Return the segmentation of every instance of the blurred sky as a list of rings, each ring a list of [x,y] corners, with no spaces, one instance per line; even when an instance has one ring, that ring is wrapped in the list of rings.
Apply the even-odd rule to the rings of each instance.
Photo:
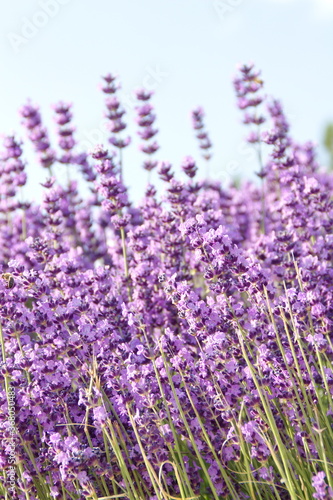
[[[132,198],[142,198],[148,175],[141,167],[144,155],[139,152],[131,94],[134,89],[147,84],[156,88],[153,102],[157,112],[158,141],[162,146],[155,159],[171,161],[177,170],[184,155],[192,154],[198,161],[203,176],[204,168],[191,126],[190,111],[200,104],[206,111],[206,122],[214,148],[211,175],[226,182],[232,175],[253,178],[256,167],[251,155],[240,152],[246,128],[240,124],[241,114],[236,108],[232,80],[237,64],[252,61],[261,69],[266,92],[282,100],[290,121],[294,138],[301,142],[311,139],[319,144],[318,151],[320,160],[324,165],[328,159],[321,145],[324,127],[333,117],[333,0],[40,0],[1,0],[0,105],[0,133],[10,133],[16,130],[21,137],[25,136],[17,110],[29,98],[40,105],[44,121],[54,133],[51,104],[61,100],[73,102],[74,122],[77,128],[77,138],[87,145],[108,139],[103,127],[103,96],[98,87],[101,75],[111,72],[119,75],[122,83],[122,93],[128,111],[126,118],[134,141],[125,151],[125,182],[130,186]],[[36,198],[40,193],[39,183],[47,176],[34,160],[31,146],[27,142],[24,155],[28,160],[29,184],[25,191],[26,196]]]

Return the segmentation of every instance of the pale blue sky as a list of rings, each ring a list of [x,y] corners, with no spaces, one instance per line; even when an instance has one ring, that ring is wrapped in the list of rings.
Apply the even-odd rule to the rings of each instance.
[[[101,75],[110,72],[119,74],[123,87],[123,94],[128,103],[127,121],[134,140],[125,153],[125,179],[136,199],[142,196],[147,178],[141,167],[143,156],[137,149],[138,142],[129,96],[134,89],[146,83],[154,84],[156,92],[153,101],[157,112],[158,140],[162,147],[155,157],[161,160],[170,160],[178,170],[181,158],[191,153],[202,165],[191,127],[190,110],[201,104],[207,113],[206,122],[214,147],[211,175],[224,180],[234,171],[243,177],[250,177],[256,168],[249,156],[239,153],[245,129],[240,123],[241,116],[235,106],[232,79],[237,63],[253,61],[262,71],[266,92],[281,99],[290,118],[294,137],[301,142],[310,139],[321,143],[324,125],[333,118],[333,62],[332,58],[333,36],[333,0],[30,0],[2,1],[0,21],[1,38],[0,117],[0,133],[9,133],[15,130],[24,136],[17,110],[29,97],[40,105],[44,121],[54,130],[50,105],[59,100],[72,101],[74,106],[74,120],[81,141],[91,140],[99,135],[106,140],[107,136],[100,130],[104,110],[102,93],[97,89]],[[32,160],[30,145],[26,144],[25,155],[29,160],[30,181],[26,196],[38,196],[40,182],[46,175]],[[319,148],[320,160],[327,162],[325,152]]]

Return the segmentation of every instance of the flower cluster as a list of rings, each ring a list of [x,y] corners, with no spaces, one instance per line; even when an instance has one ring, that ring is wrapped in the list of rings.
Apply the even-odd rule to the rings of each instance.
[[[106,84],[102,87],[102,91],[106,94],[111,97],[106,98],[105,103],[107,110],[105,115],[109,122],[109,129],[112,134],[109,141],[112,145],[120,150],[129,145],[130,143],[130,138],[121,139],[118,135],[126,128],[126,124],[123,120],[123,115],[125,114],[125,110],[122,107],[116,93],[119,88],[119,84],[115,84],[116,76],[109,74],[104,77],[103,78]]]
[[[137,123],[141,130],[137,131],[140,138],[146,142],[140,144],[140,150],[148,156],[148,160],[144,161],[143,168],[149,172],[157,166],[157,161],[150,158],[159,148],[159,144],[155,141],[150,140],[157,134],[158,130],[153,128],[156,117],[153,111],[153,106],[149,103],[153,92],[145,89],[138,89],[136,92],[136,98],[143,104],[136,108],[137,112]]]
[[[205,129],[204,122],[205,113],[202,107],[198,107],[191,112],[192,119],[192,125],[199,143],[199,147],[203,152],[203,158],[209,161],[212,155],[211,152],[212,144],[209,138],[208,134]]]
[[[59,159],[60,162],[66,164],[71,163],[73,155],[72,156],[72,151],[76,143],[73,134],[75,129],[69,125],[72,118],[71,108],[71,104],[67,104],[62,102],[58,102],[54,107],[55,115],[54,119],[58,127],[59,143],[60,148],[63,152],[63,154]]]
[[[55,152],[51,147],[48,132],[46,128],[42,124],[41,116],[38,107],[30,103],[28,103],[20,108],[20,114],[23,119],[23,125],[27,130],[30,141],[32,142],[37,153],[40,164],[45,168],[50,168],[56,159]]]
[[[165,194],[160,198],[154,185],[148,183],[143,200],[134,207],[120,175],[122,164],[105,144],[88,153],[75,154],[70,106],[61,102],[55,107],[61,153],[53,153],[38,109],[30,104],[21,108],[24,123],[45,167],[52,166],[56,177],[56,161],[80,166],[92,194],[84,199],[79,185],[69,179],[65,186],[52,177],[43,182],[44,194],[41,204],[16,201],[17,190],[25,183],[24,145],[14,136],[6,137],[0,161],[0,339],[2,354],[0,369],[0,494],[5,498],[29,499],[52,498],[113,498],[161,500],[165,498],[263,499],[333,499],[333,184],[331,176],[319,170],[312,144],[297,145],[289,135],[289,128],[280,103],[259,94],[263,84],[253,65],[241,67],[235,82],[238,104],[245,116],[243,121],[257,128],[248,141],[261,151],[261,188],[249,182],[223,189],[217,182],[196,180],[197,170],[195,159],[187,155],[180,166],[188,179],[182,182],[169,163],[161,162],[157,171],[165,183]],[[106,75],[104,88],[113,146],[121,150],[130,141],[117,138],[125,128],[114,76]],[[156,133],[150,92],[141,90],[136,95],[144,103],[138,109],[142,140],[149,141]],[[199,108],[192,115],[207,160],[211,145],[203,126],[203,113]],[[9,393],[14,393],[16,434],[9,419]],[[147,143],[146,154],[153,154],[158,147]],[[10,491],[15,466],[15,492]]]

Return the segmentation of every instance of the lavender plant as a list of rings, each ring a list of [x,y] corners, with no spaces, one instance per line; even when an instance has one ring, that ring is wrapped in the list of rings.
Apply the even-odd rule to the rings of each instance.
[[[0,391],[0,491],[2,498],[26,500],[72,499],[187,500],[201,499],[258,500],[333,499],[333,265],[333,212],[331,175],[320,171],[311,142],[301,146],[293,141],[280,102],[262,95],[263,82],[253,65],[243,65],[234,83],[244,122],[255,127],[247,139],[258,150],[260,187],[248,182],[224,190],[217,182],[196,180],[198,167],[194,158],[186,155],[180,167],[189,179],[183,182],[168,162],[160,162],[157,170],[166,187],[161,197],[153,184],[148,184],[143,200],[135,206],[129,199],[122,177],[123,162],[120,152],[131,140],[117,138],[125,126],[114,76],[105,77],[104,93],[114,95],[106,100],[113,150],[102,144],[90,152],[77,151],[70,104],[55,105],[60,151],[52,147],[37,107],[29,103],[20,110],[42,166],[49,169],[52,176],[43,182],[44,194],[42,203],[18,201],[17,193],[26,181],[23,143],[15,136],[5,137],[1,157],[0,250],[1,254],[0,305],[1,380]],[[84,181],[91,186],[91,197],[82,199],[76,182],[57,180],[57,162],[80,167]],[[141,138],[146,142],[155,136],[153,107],[146,102],[137,109]],[[211,145],[203,126],[201,109],[193,111],[194,124],[207,162]],[[149,101],[152,93],[141,90],[136,93],[138,100]],[[151,156],[159,146],[147,143],[141,150]],[[142,166],[149,171],[158,165],[151,158]]]

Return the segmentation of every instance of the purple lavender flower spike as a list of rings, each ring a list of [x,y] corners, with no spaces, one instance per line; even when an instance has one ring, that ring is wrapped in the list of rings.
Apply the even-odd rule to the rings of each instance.
[[[205,115],[204,111],[202,107],[198,107],[192,111],[191,115],[192,119],[192,126],[196,133],[196,137],[199,142],[199,148],[203,151],[202,154],[203,158],[207,161],[207,179],[209,175],[208,167],[210,158],[211,159],[212,155],[211,151],[212,145],[207,132],[205,130],[204,119]]]

